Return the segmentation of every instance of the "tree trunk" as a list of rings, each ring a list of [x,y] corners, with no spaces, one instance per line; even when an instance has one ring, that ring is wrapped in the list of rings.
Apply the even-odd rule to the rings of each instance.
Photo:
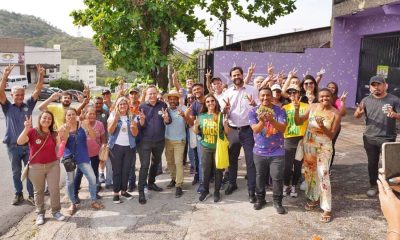
[[[166,27],[162,26],[161,25],[160,32],[160,45],[161,53],[167,58],[169,53],[170,41],[170,35]],[[166,91],[168,90],[168,85],[169,81],[168,74],[168,66],[166,65],[167,66],[159,67],[156,79],[157,83],[158,86]]]

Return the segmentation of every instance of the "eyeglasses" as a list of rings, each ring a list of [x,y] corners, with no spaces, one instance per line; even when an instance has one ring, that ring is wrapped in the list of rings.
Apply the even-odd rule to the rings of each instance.
[[[287,94],[289,95],[296,94],[298,92],[296,91],[288,91]]]
[[[314,82],[304,82],[304,85],[314,85]]]

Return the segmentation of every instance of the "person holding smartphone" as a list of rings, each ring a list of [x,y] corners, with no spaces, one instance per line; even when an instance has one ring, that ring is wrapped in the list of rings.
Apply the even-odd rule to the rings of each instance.
[[[366,128],[363,136],[364,148],[365,148],[368,160],[368,167],[370,187],[366,194],[369,197],[373,197],[377,195],[378,191],[377,183],[378,177],[378,167],[382,144],[386,142],[394,142],[397,136],[396,121],[400,119],[400,114],[396,112],[400,111],[400,99],[392,94],[387,93],[387,84],[383,77],[379,76],[375,76],[370,79],[369,87],[371,94],[363,99],[357,107],[353,117],[360,118],[364,115],[365,116]]]

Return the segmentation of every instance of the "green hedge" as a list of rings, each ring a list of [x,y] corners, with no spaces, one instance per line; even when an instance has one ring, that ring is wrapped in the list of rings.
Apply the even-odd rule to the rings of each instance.
[[[63,79],[58,79],[60,80],[54,80],[50,81],[49,85],[52,87],[57,87],[63,90],[73,89],[81,91],[83,91],[84,87],[84,85],[83,83],[79,81],[75,81]]]

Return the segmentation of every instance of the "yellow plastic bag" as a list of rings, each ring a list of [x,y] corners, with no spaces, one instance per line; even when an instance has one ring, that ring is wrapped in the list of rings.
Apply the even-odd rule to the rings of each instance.
[[[218,122],[218,133],[216,147],[215,159],[216,169],[224,169],[229,167],[229,153],[228,155],[229,142],[227,137],[224,132],[221,137],[220,134],[220,123],[222,120],[222,115],[223,114],[219,113]]]

